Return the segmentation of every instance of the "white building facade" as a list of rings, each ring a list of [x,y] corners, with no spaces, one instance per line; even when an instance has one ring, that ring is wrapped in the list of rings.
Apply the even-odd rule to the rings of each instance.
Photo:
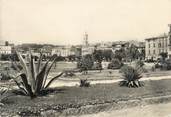
[[[0,45],[0,54],[11,54],[12,52],[12,47],[10,46]]]
[[[54,55],[66,57],[71,55],[75,55],[75,51],[72,50],[71,47],[63,46],[59,47],[56,47],[52,49],[52,53],[50,54]]]

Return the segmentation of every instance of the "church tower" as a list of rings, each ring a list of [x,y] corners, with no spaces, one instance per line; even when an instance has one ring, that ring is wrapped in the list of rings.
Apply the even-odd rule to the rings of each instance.
[[[88,46],[89,45],[88,40],[88,36],[87,32],[85,32],[83,40],[83,44],[84,46]]]

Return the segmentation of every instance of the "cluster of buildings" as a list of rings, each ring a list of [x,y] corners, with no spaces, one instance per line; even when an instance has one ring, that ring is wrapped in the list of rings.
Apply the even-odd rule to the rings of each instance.
[[[83,56],[87,54],[92,54],[96,48],[96,50],[112,50],[112,52],[116,52],[114,51],[118,50],[123,47],[128,47],[133,44],[134,45],[138,48],[139,51],[145,51],[145,59],[148,60],[157,60],[161,57],[160,54],[161,53],[167,53],[169,58],[171,59],[171,25],[169,25],[169,32],[162,35],[156,37],[152,37],[145,39],[145,42],[139,42],[134,40],[132,41],[125,41],[107,42],[103,42],[94,44],[90,44],[88,41],[88,37],[89,38],[87,33],[84,34],[83,39],[83,43],[82,45],[70,46],[72,45],[66,46],[67,45],[61,46],[44,46],[41,50],[46,56],[50,56],[54,55],[66,57],[70,56],[74,56],[78,57]],[[7,41],[3,42],[0,42],[0,55],[5,54],[12,54],[14,50],[14,44],[11,44]],[[38,55],[40,53],[38,52],[32,52],[36,55]],[[28,52],[23,51],[23,54],[27,54]]]
[[[134,45],[137,47],[140,52],[145,51],[145,60],[157,60],[161,57],[160,54],[161,53],[166,53],[168,54],[168,58],[171,58],[171,25],[169,25],[169,32],[159,36],[153,37],[152,37],[145,39],[145,42],[141,42],[133,40],[131,41],[123,41],[109,42],[105,42],[93,44],[90,44],[88,41],[88,34],[86,33],[84,34],[83,39],[83,43],[82,45],[72,46],[60,46],[53,48],[51,54],[57,54],[57,55],[66,57],[71,55],[82,56],[86,55],[87,54],[92,54],[96,48],[96,50],[112,50],[114,53],[117,49],[118,50],[124,46],[125,48],[128,47],[133,44]]]

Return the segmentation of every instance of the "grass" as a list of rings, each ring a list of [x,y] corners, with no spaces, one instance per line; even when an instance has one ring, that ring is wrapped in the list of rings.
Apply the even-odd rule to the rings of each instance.
[[[83,75],[80,73],[76,73],[76,76],[72,77],[67,77],[63,79],[69,80],[67,79],[72,80],[79,80],[81,78],[86,78],[90,80],[106,80],[104,79],[108,80],[115,79],[120,79],[121,75],[122,74],[118,71],[120,70],[111,70],[105,69],[100,72],[99,71],[99,70],[88,71],[88,74],[87,75]],[[51,70],[49,75],[51,76],[55,76],[56,75],[60,72],[64,70],[71,70],[75,68],[76,68],[76,63],[74,62],[57,62],[57,65],[55,69],[54,66]],[[148,72],[147,73],[143,73],[143,77],[155,77],[171,75],[171,72],[169,71],[162,71],[158,70],[154,72],[151,71],[151,68],[153,64],[151,63],[145,63],[145,70],[146,68]],[[2,64],[0,68],[0,72],[3,72],[2,66],[10,66],[10,63],[6,62],[7,63],[0,63]],[[16,74],[16,72],[15,71],[10,69],[9,73],[10,72],[12,74]],[[131,63],[133,65],[136,63]],[[126,63],[129,64],[130,64],[130,63]]]
[[[171,80],[163,80],[159,81],[145,81],[145,85],[144,87],[132,89],[133,88],[120,87],[119,88],[118,83],[111,84],[107,84],[91,85],[93,86],[87,88],[73,87],[67,87],[55,88],[49,95],[36,98],[36,99],[32,100],[28,97],[20,95],[15,95],[9,98],[8,99],[4,107],[0,109],[0,113],[4,113],[5,112],[9,114],[9,113],[18,114],[29,110],[29,112],[31,111],[37,112],[47,110],[55,110],[59,112],[68,108],[78,108],[84,105],[91,105],[104,103],[109,102],[124,100],[136,99],[137,98],[150,97],[162,95],[171,95]]]
[[[30,98],[25,96],[20,95],[16,95],[9,97],[7,101],[6,99],[5,106],[4,105],[1,109],[0,107],[0,117],[3,113],[9,115],[14,115],[18,114],[21,115],[24,113],[29,115],[34,116],[38,113],[42,112],[46,110],[55,110],[60,112],[61,111],[67,108],[72,108],[70,107],[76,108],[80,107],[84,105],[92,105],[94,104],[110,102],[122,100],[126,100],[138,98],[149,97],[157,96],[162,95],[171,95],[171,80],[162,80],[160,81],[145,81],[145,86],[140,88],[130,89],[132,88],[123,87],[119,87],[118,83],[111,84],[107,84],[91,85],[93,86],[87,88],[79,87],[64,87],[52,89],[49,94],[49,95],[39,97],[33,100],[30,100]],[[76,76],[72,77],[64,78],[64,77],[61,79],[65,79],[69,81],[68,79],[74,80],[78,80],[81,78],[87,78],[90,82],[91,84],[91,80],[115,79],[119,79],[121,77],[121,73],[117,70],[102,70],[101,74],[98,70],[96,71],[90,71],[89,70],[88,75],[83,75],[80,73],[76,73]],[[74,63],[58,62],[56,68],[52,68],[52,70],[50,74],[51,76],[55,75],[59,72],[67,69],[68,70],[72,69],[76,67],[76,64]],[[157,72],[148,71],[148,73],[144,73],[143,76],[148,77],[160,76],[164,76],[171,75],[171,71],[155,71]],[[146,66],[144,66],[150,69],[150,68],[147,63]],[[9,84],[8,82],[5,83]]]

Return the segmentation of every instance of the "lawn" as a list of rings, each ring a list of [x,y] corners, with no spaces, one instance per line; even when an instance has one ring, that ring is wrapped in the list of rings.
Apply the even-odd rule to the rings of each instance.
[[[48,95],[39,97],[32,100],[28,97],[20,95],[16,95],[16,94],[10,97],[4,102],[5,106],[1,107],[0,110],[1,115],[18,115],[25,116],[23,115],[33,116],[40,115],[45,112],[45,113],[51,110],[55,113],[60,113],[65,110],[71,108],[81,108],[82,106],[89,105],[93,105],[109,103],[123,101],[123,100],[128,101],[126,100],[141,98],[158,96],[165,95],[171,95],[171,80],[163,80],[159,81],[145,81],[145,87],[135,88],[119,87],[118,83],[108,84],[103,84],[93,85],[90,87],[86,88],[82,87],[83,88],[77,87],[64,87],[56,88],[50,91]]]
[[[165,95],[171,95],[171,80],[161,80],[151,81],[147,80],[149,81],[145,81],[145,87],[135,88],[119,87],[118,83],[108,84],[101,84],[91,85],[91,87],[85,88],[81,88],[77,86],[71,87],[60,87],[51,89],[48,91],[48,95],[41,96],[32,100],[28,97],[18,94],[13,93],[17,89],[13,89],[8,93],[11,95],[8,99],[4,101],[5,104],[6,105],[0,108],[0,116],[7,116],[11,115],[12,116],[16,115],[25,116],[40,116],[50,111],[54,113],[61,113],[66,110],[73,108],[78,109],[87,105],[94,105],[117,102],[124,100],[126,101],[132,99],[139,99],[147,97],[151,97]],[[96,70],[92,71],[88,71],[88,75],[84,75],[81,73],[77,73],[72,77],[64,77],[64,76],[59,79],[65,82],[78,81],[83,78],[87,78],[90,82],[94,80],[111,80],[120,79],[122,76],[119,70],[108,70],[106,69],[101,71]],[[50,71],[50,76],[55,76],[59,72],[65,70],[72,70],[76,68],[76,63],[66,62],[58,62],[56,68],[52,68],[51,73]],[[143,77],[153,77],[166,76],[171,75],[171,71],[162,71],[158,70],[153,72],[150,66],[153,66],[146,63],[147,72],[143,73]],[[7,81],[5,82],[1,82],[0,84],[9,85],[15,84]],[[9,63],[3,63],[3,66],[9,66]],[[4,70],[1,65],[1,71],[5,71]],[[14,71],[8,71],[15,74]],[[69,115],[71,114],[73,113],[69,113]]]
[[[99,70],[89,70],[87,75],[83,75],[83,74],[78,72],[74,74],[77,76],[69,77],[64,77],[60,78],[60,79],[71,81],[76,81],[74,80],[78,81],[80,79],[87,79],[91,81],[94,80],[113,80],[122,78],[122,75],[118,69],[114,70],[109,69],[105,69],[100,72]],[[145,63],[144,69],[145,67],[146,71],[146,72],[142,74],[144,78],[145,77],[154,77],[167,76],[171,76],[171,72],[169,71],[162,71],[158,69],[155,70],[157,71],[152,71],[152,69],[151,69],[154,64],[152,63]],[[51,73],[50,71],[50,76],[53,76],[57,75],[58,72],[65,70],[72,70],[76,68],[76,63],[66,62],[68,63],[64,62],[60,62],[58,63],[56,68],[52,68]],[[136,63],[131,63],[133,65]],[[126,63],[129,64],[130,64],[130,63]]]
[[[87,75],[83,75],[83,74],[78,72],[77,71],[76,76],[72,77],[64,77],[61,79],[68,80],[78,80],[82,78],[86,78],[90,80],[105,80],[120,79],[122,77],[122,73],[121,75],[120,70],[113,70],[105,69],[100,72],[97,70],[88,71],[88,73]],[[54,76],[58,74],[59,72],[67,70],[71,70],[76,69],[76,62],[58,62],[56,66],[52,68],[49,75],[52,76]],[[147,72],[145,73],[143,73],[143,77],[152,77],[167,76],[171,75],[171,72],[169,71],[159,71],[161,70],[152,71],[151,68],[154,64],[150,63],[145,63],[144,69],[145,68]],[[0,72],[4,72],[6,73],[5,67],[10,67],[11,65],[11,63],[9,62],[1,62]],[[16,73],[14,70],[9,69],[9,73],[15,75],[16,75],[17,71]],[[130,63],[133,65],[136,63]],[[126,64],[131,64],[129,63],[128,63]]]

